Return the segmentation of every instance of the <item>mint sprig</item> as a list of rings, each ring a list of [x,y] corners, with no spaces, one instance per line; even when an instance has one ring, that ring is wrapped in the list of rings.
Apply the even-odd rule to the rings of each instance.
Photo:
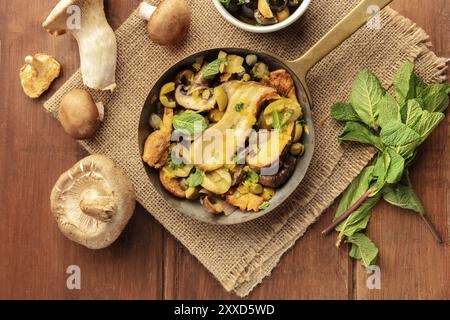
[[[450,84],[425,84],[419,76],[414,73],[414,63],[405,61],[399,68],[393,81],[395,96],[391,96],[381,85],[379,79],[371,72],[366,70],[359,73],[352,84],[351,103],[337,103],[332,108],[331,114],[334,119],[346,123],[339,137],[340,141],[352,141],[372,145],[378,152],[372,164],[365,168],[345,191],[338,207],[334,222],[322,232],[327,233],[334,229],[339,232],[337,245],[346,242],[351,244],[349,255],[356,259],[360,259],[365,268],[377,262],[378,250],[372,241],[362,233],[370,220],[373,207],[382,199],[393,205],[410,210],[420,215],[437,241],[443,242],[428,218],[419,197],[415,194],[409,178],[409,171],[422,144],[432,132],[445,118],[444,111],[448,108],[450,88]]]

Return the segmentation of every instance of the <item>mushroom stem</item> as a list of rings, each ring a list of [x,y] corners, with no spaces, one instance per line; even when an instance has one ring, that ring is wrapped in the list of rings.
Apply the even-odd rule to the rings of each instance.
[[[94,218],[103,222],[111,221],[112,217],[114,213],[114,201],[113,197],[109,196],[105,196],[99,195],[96,190],[87,190],[81,194],[80,199],[80,207],[83,212],[84,213]]]
[[[100,123],[101,122],[103,122],[105,113],[104,104],[102,102],[99,102],[95,103],[95,104],[98,110],[99,116]]]
[[[139,6],[138,11],[139,17],[147,21],[151,20],[150,19],[157,7],[152,5],[146,1],[143,1]]]

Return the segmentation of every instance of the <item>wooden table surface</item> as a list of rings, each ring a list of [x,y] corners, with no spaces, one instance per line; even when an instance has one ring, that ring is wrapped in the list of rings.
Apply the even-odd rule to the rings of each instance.
[[[69,35],[54,39],[41,28],[41,24],[56,2],[55,0],[0,0],[0,41],[0,169],[0,299],[236,299],[234,295],[226,292],[206,269],[149,214],[139,206],[121,238],[110,248],[100,251],[90,251],[69,241],[59,231],[49,209],[49,193],[58,177],[86,154],[78,144],[65,135],[57,122],[43,110],[42,103],[63,84],[79,65],[77,45]],[[248,298],[258,299],[450,299],[450,261],[449,238],[450,216],[450,147],[450,127],[448,117],[446,121],[433,133],[412,173],[413,182],[432,220],[445,240],[445,245],[437,245],[418,217],[382,203],[376,208],[369,229],[369,235],[378,244],[381,254],[381,290],[369,290],[366,286],[367,275],[360,265],[348,259],[345,249],[337,250],[334,246],[335,236],[325,237],[319,233],[332,219],[332,207],[283,258],[270,276]],[[396,0],[392,7],[413,20],[429,34],[437,55],[450,57],[450,4],[448,0]],[[54,55],[63,65],[63,74],[45,95],[34,101],[24,96],[18,78],[18,72],[25,55],[41,51]],[[140,1],[106,0],[108,20],[116,29],[137,5]],[[77,264],[81,269],[81,290],[67,290],[66,285],[66,267]]]

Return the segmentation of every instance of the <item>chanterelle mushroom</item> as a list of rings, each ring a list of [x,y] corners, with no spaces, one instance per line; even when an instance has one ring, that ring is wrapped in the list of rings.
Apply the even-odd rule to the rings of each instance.
[[[51,209],[57,221],[59,228],[63,234],[71,240],[92,249],[99,249],[107,247],[117,239],[133,214],[135,206],[135,192],[131,182],[124,172],[108,157],[100,155],[92,155],[82,160],[59,178],[51,193]]]
[[[84,84],[90,88],[100,90],[114,90],[116,86],[115,77],[117,54],[117,44],[114,32],[108,23],[105,16],[103,0],[61,0],[52,11],[43,24],[43,27],[50,33],[57,36],[68,32],[72,34],[78,43],[80,56],[81,70]],[[70,8],[80,8],[79,26],[77,24],[77,11],[70,10]]]
[[[28,56],[24,59],[26,64],[20,69],[19,75],[21,80],[21,84],[25,94],[31,98],[37,98],[48,89],[53,81],[59,76],[61,68],[60,64],[51,56],[42,53],[38,53],[33,56]]]

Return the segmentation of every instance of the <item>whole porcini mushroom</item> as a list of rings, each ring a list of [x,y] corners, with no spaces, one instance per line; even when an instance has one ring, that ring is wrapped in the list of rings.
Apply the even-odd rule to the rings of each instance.
[[[191,14],[188,6],[185,0],[163,0],[157,7],[150,5],[147,1],[143,1],[140,5],[138,11],[141,18],[147,20],[148,22],[147,28],[150,39],[157,44],[165,46],[173,45],[184,39],[188,33],[191,21]]]
[[[79,140],[89,139],[95,134],[104,118],[104,107],[102,102],[95,103],[91,95],[87,91],[79,89],[74,89],[65,95],[61,101],[58,116],[59,121],[67,134],[73,138]]]
[[[108,90],[113,91],[116,87],[115,77],[117,58],[117,42],[114,32],[108,23],[105,16],[103,0],[61,0],[55,7],[44,22],[43,27],[51,34],[58,36],[67,32],[73,35],[77,42],[79,47],[80,59],[81,66],[80,67],[84,83],[87,87],[98,90]]]
[[[61,232],[69,239],[91,249],[99,249],[107,247],[117,239],[127,224],[134,211],[136,196],[131,182],[124,172],[108,157],[101,155],[93,155],[81,160],[59,178],[51,193],[51,210],[55,217]]]
[[[51,84],[60,74],[61,66],[54,58],[46,54],[38,53],[33,56],[27,56],[25,59],[25,65],[20,70],[19,76],[24,93],[31,98],[38,98],[49,88]]]

